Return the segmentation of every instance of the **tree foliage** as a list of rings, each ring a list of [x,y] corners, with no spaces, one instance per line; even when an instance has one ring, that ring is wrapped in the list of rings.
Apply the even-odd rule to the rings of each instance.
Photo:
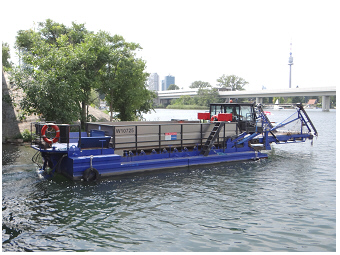
[[[167,90],[179,90],[180,89],[177,85],[173,84],[169,85],[169,86]]]
[[[34,113],[38,114],[47,120],[54,120],[66,123],[81,120],[82,128],[89,119],[88,106],[91,102],[91,94],[95,90],[105,95],[106,101],[110,103],[111,110],[119,111],[120,120],[131,120],[142,112],[146,112],[153,108],[151,102],[153,95],[146,90],[145,83],[148,75],[145,71],[145,63],[140,59],[136,59],[134,51],[141,48],[138,44],[125,42],[124,38],[118,35],[112,36],[102,31],[95,33],[88,31],[83,24],[77,24],[73,22],[71,28],[48,19],[44,22],[40,22],[37,31],[31,30],[19,31],[16,40],[16,45],[24,64],[24,68],[16,68],[13,73],[14,82],[25,92],[25,97],[22,103],[22,108],[27,114]]]
[[[217,80],[218,84],[220,87],[231,88],[232,91],[240,90],[244,90],[244,86],[248,84],[248,82],[244,79],[235,75],[230,75],[228,76],[224,74],[219,78]]]
[[[25,68],[15,68],[12,76],[16,84],[26,93],[21,103],[21,109],[27,114],[35,113],[40,115],[47,120],[54,120],[66,123],[73,122],[71,121],[78,118],[79,106],[76,102],[79,100],[78,95],[69,80],[68,73],[70,62],[67,61],[71,53],[69,45],[65,45],[65,37],[58,38],[58,44],[49,44],[44,40],[40,36],[37,32],[28,31],[27,34],[21,33],[25,37],[19,37],[18,44],[23,43],[21,58],[25,64]],[[19,40],[23,38],[25,40]]]
[[[172,105],[195,105],[196,103],[195,98],[187,95],[181,95],[183,96],[179,96],[181,97],[177,99],[173,99],[171,102]]]
[[[215,88],[210,89],[206,89],[200,88],[197,93],[196,100],[197,98],[197,104],[203,106],[209,107],[211,103],[219,103],[220,101],[218,90]]]
[[[273,102],[271,102],[275,104],[276,102],[277,100],[279,104],[285,103],[285,99],[282,97],[273,97]]]
[[[146,82],[148,74],[144,72],[145,66],[145,61],[131,57],[129,58],[124,58],[120,63],[117,69],[116,77],[117,85],[113,91],[115,92],[110,95],[110,100],[114,100],[113,111],[118,112],[117,117],[121,120],[130,121],[134,120],[136,116],[140,117],[142,113],[146,113],[152,108],[153,102],[153,98],[155,98],[155,92],[149,91],[146,87]]]
[[[13,64],[9,61],[10,57],[10,49],[8,43],[6,43],[2,42],[2,66],[6,68],[10,68],[12,65]]]
[[[211,87],[211,86],[209,82],[198,81],[194,81],[189,87],[190,88],[207,88]]]

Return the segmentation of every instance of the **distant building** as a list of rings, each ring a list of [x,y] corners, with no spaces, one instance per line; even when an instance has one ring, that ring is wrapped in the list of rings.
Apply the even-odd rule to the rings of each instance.
[[[106,106],[106,101],[105,100],[101,100],[100,98],[100,102],[99,109],[104,109],[108,106]]]
[[[167,76],[166,75],[164,80],[162,80],[162,91],[164,91],[168,89],[168,88],[171,84],[175,84],[175,77],[170,75]]]
[[[160,90],[159,89],[159,75],[157,73],[153,73],[149,76],[148,81],[149,90],[156,91]]]
[[[309,99],[308,103],[306,104],[309,105],[316,105],[317,103],[317,99]]]
[[[309,99],[309,101],[307,103],[306,108],[316,108],[318,101],[317,103],[317,99]]]
[[[162,80],[162,86],[161,84],[162,91],[166,90],[164,89],[165,87],[165,82],[166,81]]]

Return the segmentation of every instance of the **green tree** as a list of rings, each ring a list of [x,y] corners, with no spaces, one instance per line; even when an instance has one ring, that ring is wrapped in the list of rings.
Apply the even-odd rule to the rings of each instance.
[[[145,62],[141,59],[135,58],[132,56],[129,58],[125,58],[121,60],[117,69],[116,76],[117,82],[114,90],[113,91],[113,102],[114,100],[113,111],[118,112],[117,117],[122,121],[131,121],[136,119],[136,117],[141,117],[142,113],[145,113],[151,110],[153,106],[153,100],[157,95],[153,92],[148,90],[146,86],[146,82],[149,74],[144,72],[145,68]]]
[[[2,42],[2,66],[6,68],[6,69],[11,67],[12,65],[13,64],[9,61],[10,57],[10,48],[8,44],[9,43],[6,43]]]
[[[106,95],[104,100],[109,104],[110,112],[110,122],[113,119],[112,112],[119,112],[117,116],[119,118],[123,121],[129,120],[133,120],[152,109],[153,104],[153,100],[156,96],[156,94],[146,89],[146,80],[149,74],[145,73],[145,63],[142,59],[137,59],[135,55],[135,51],[141,49],[139,44],[126,42],[123,37],[116,35],[113,37],[107,34],[107,46],[109,49],[108,60],[106,65],[101,70],[101,85],[99,89],[101,93]]]
[[[90,98],[94,91],[101,92],[109,103],[112,111],[119,111],[119,117],[123,120],[131,120],[142,113],[152,109],[154,94],[146,89],[145,82],[148,75],[145,71],[145,63],[140,59],[136,59],[134,51],[141,48],[138,44],[125,42],[124,38],[118,35],[112,36],[102,31],[95,33],[88,31],[83,24],[72,23],[71,27],[49,20],[39,23],[38,31],[30,30],[20,30],[17,37],[16,45],[25,68],[15,68],[13,75],[15,83],[25,92],[25,97],[22,102],[22,109],[27,114],[33,113],[38,114],[47,120],[54,120],[65,123],[81,120],[82,128],[89,119],[88,106],[94,100]]]
[[[195,102],[194,98],[191,97],[187,95],[181,95],[183,96],[179,96],[181,97],[177,99],[173,99],[173,102],[172,100],[171,104],[178,105],[194,105],[195,103]]]
[[[180,89],[177,85],[173,84],[169,85],[169,86],[167,90],[179,90]]]
[[[210,83],[201,81],[196,81],[192,83],[189,87],[190,88],[206,88],[211,87]]]
[[[20,56],[26,68],[21,69],[16,69],[15,79],[18,86],[23,89],[26,95],[22,103],[22,109],[28,113],[35,113],[40,114],[47,119],[65,122],[70,122],[74,120],[80,119],[83,127],[87,119],[86,110],[92,86],[96,84],[96,75],[98,71],[104,63],[100,49],[103,44],[98,43],[100,37],[87,32],[83,25],[73,24],[71,28],[67,28],[62,24],[57,23],[47,19],[46,22],[40,22],[37,31],[29,30],[19,31],[16,42],[16,46],[20,52]],[[43,93],[38,97],[34,96],[36,92]],[[36,84],[33,86],[28,85],[31,81]],[[44,96],[48,94],[52,95],[48,97]],[[64,110],[70,108],[67,112]]]
[[[208,89],[204,89],[200,88],[197,93],[196,100],[198,105],[203,106],[209,107],[211,103],[217,103],[221,102],[221,99],[219,98],[219,94],[217,89],[216,88]]]
[[[119,87],[118,81],[116,78],[119,65],[122,60],[129,57],[133,56],[132,50],[133,51],[140,48],[139,44],[130,43],[126,43],[123,37],[117,35],[113,36],[107,35],[107,46],[109,49],[107,64],[101,69],[100,73],[101,81],[101,85],[99,88],[100,92],[105,95],[106,100],[109,105],[110,115],[110,121],[112,121],[112,114],[114,106],[115,100],[115,91]]]
[[[278,101],[279,104],[285,103],[285,99],[282,97],[273,97],[273,101],[271,102],[275,104],[278,99]]]
[[[304,97],[302,96],[295,96],[297,97],[292,97],[291,100],[292,103],[304,103]]]
[[[100,103],[100,95],[98,91],[98,90],[93,89],[90,94],[89,103],[90,105],[94,107],[98,107],[99,109]]]
[[[90,95],[92,89],[99,88],[100,84],[100,71],[107,62],[109,50],[106,46],[106,35],[103,31],[96,34],[85,34],[84,41],[75,45],[72,58],[72,62],[69,63],[73,71],[72,79],[73,87],[77,88],[79,99],[81,103],[80,108],[81,109],[80,118],[82,126],[83,128],[85,126],[85,122],[88,121],[88,108]]]
[[[16,47],[19,51],[19,54],[23,53],[19,50],[26,52],[30,52],[33,47],[34,42],[38,35],[33,29],[28,29],[30,30],[19,30],[16,37],[15,47]],[[19,55],[21,56],[23,55]],[[32,53],[33,55],[33,52]]]
[[[217,80],[218,84],[220,87],[231,88],[232,91],[241,90],[245,90],[243,87],[249,83],[244,79],[235,75],[231,75],[227,76],[224,74],[219,78]]]
[[[69,56],[71,52],[70,47],[65,42],[65,37],[59,38],[58,43],[64,46],[59,48],[55,45],[51,45],[42,40],[39,34],[35,33],[30,33],[29,44],[31,48],[22,51],[22,59],[29,68],[20,68],[16,67],[11,74],[15,84],[25,92],[25,96],[21,102],[21,108],[24,114],[30,114],[34,113],[40,115],[47,120],[56,120],[64,123],[68,123],[78,119],[79,108],[76,102],[78,95],[68,81],[67,68]]]
[[[337,107],[336,106],[336,96],[331,96],[330,98],[331,108]]]

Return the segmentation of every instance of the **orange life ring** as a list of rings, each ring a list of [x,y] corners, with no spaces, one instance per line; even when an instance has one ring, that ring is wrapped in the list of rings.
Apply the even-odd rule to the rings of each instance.
[[[213,115],[211,118],[211,122],[212,121],[218,120],[218,116],[217,115]]]
[[[60,131],[57,125],[49,124],[48,125],[44,125],[41,130],[41,134],[43,138],[43,139],[45,142],[50,144],[55,143],[57,142],[60,136]],[[56,135],[54,139],[52,140],[48,139],[45,134],[46,131],[49,126],[50,126],[56,131]]]

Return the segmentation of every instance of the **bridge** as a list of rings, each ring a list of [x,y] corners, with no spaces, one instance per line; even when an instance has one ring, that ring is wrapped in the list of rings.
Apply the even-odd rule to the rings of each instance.
[[[332,86],[330,87],[323,87],[301,88],[296,88],[278,89],[272,90],[264,89],[266,90],[246,91],[219,91],[219,97],[227,99],[230,98],[256,98],[256,103],[262,103],[262,98],[267,97],[284,97],[307,96],[322,96],[322,111],[329,111],[330,107],[330,96],[336,95],[336,86]],[[198,89],[189,89],[187,90],[175,90],[161,91],[157,92],[158,96],[158,103],[162,103],[164,100],[168,101],[172,99],[180,98],[180,96],[193,96],[197,95]]]

